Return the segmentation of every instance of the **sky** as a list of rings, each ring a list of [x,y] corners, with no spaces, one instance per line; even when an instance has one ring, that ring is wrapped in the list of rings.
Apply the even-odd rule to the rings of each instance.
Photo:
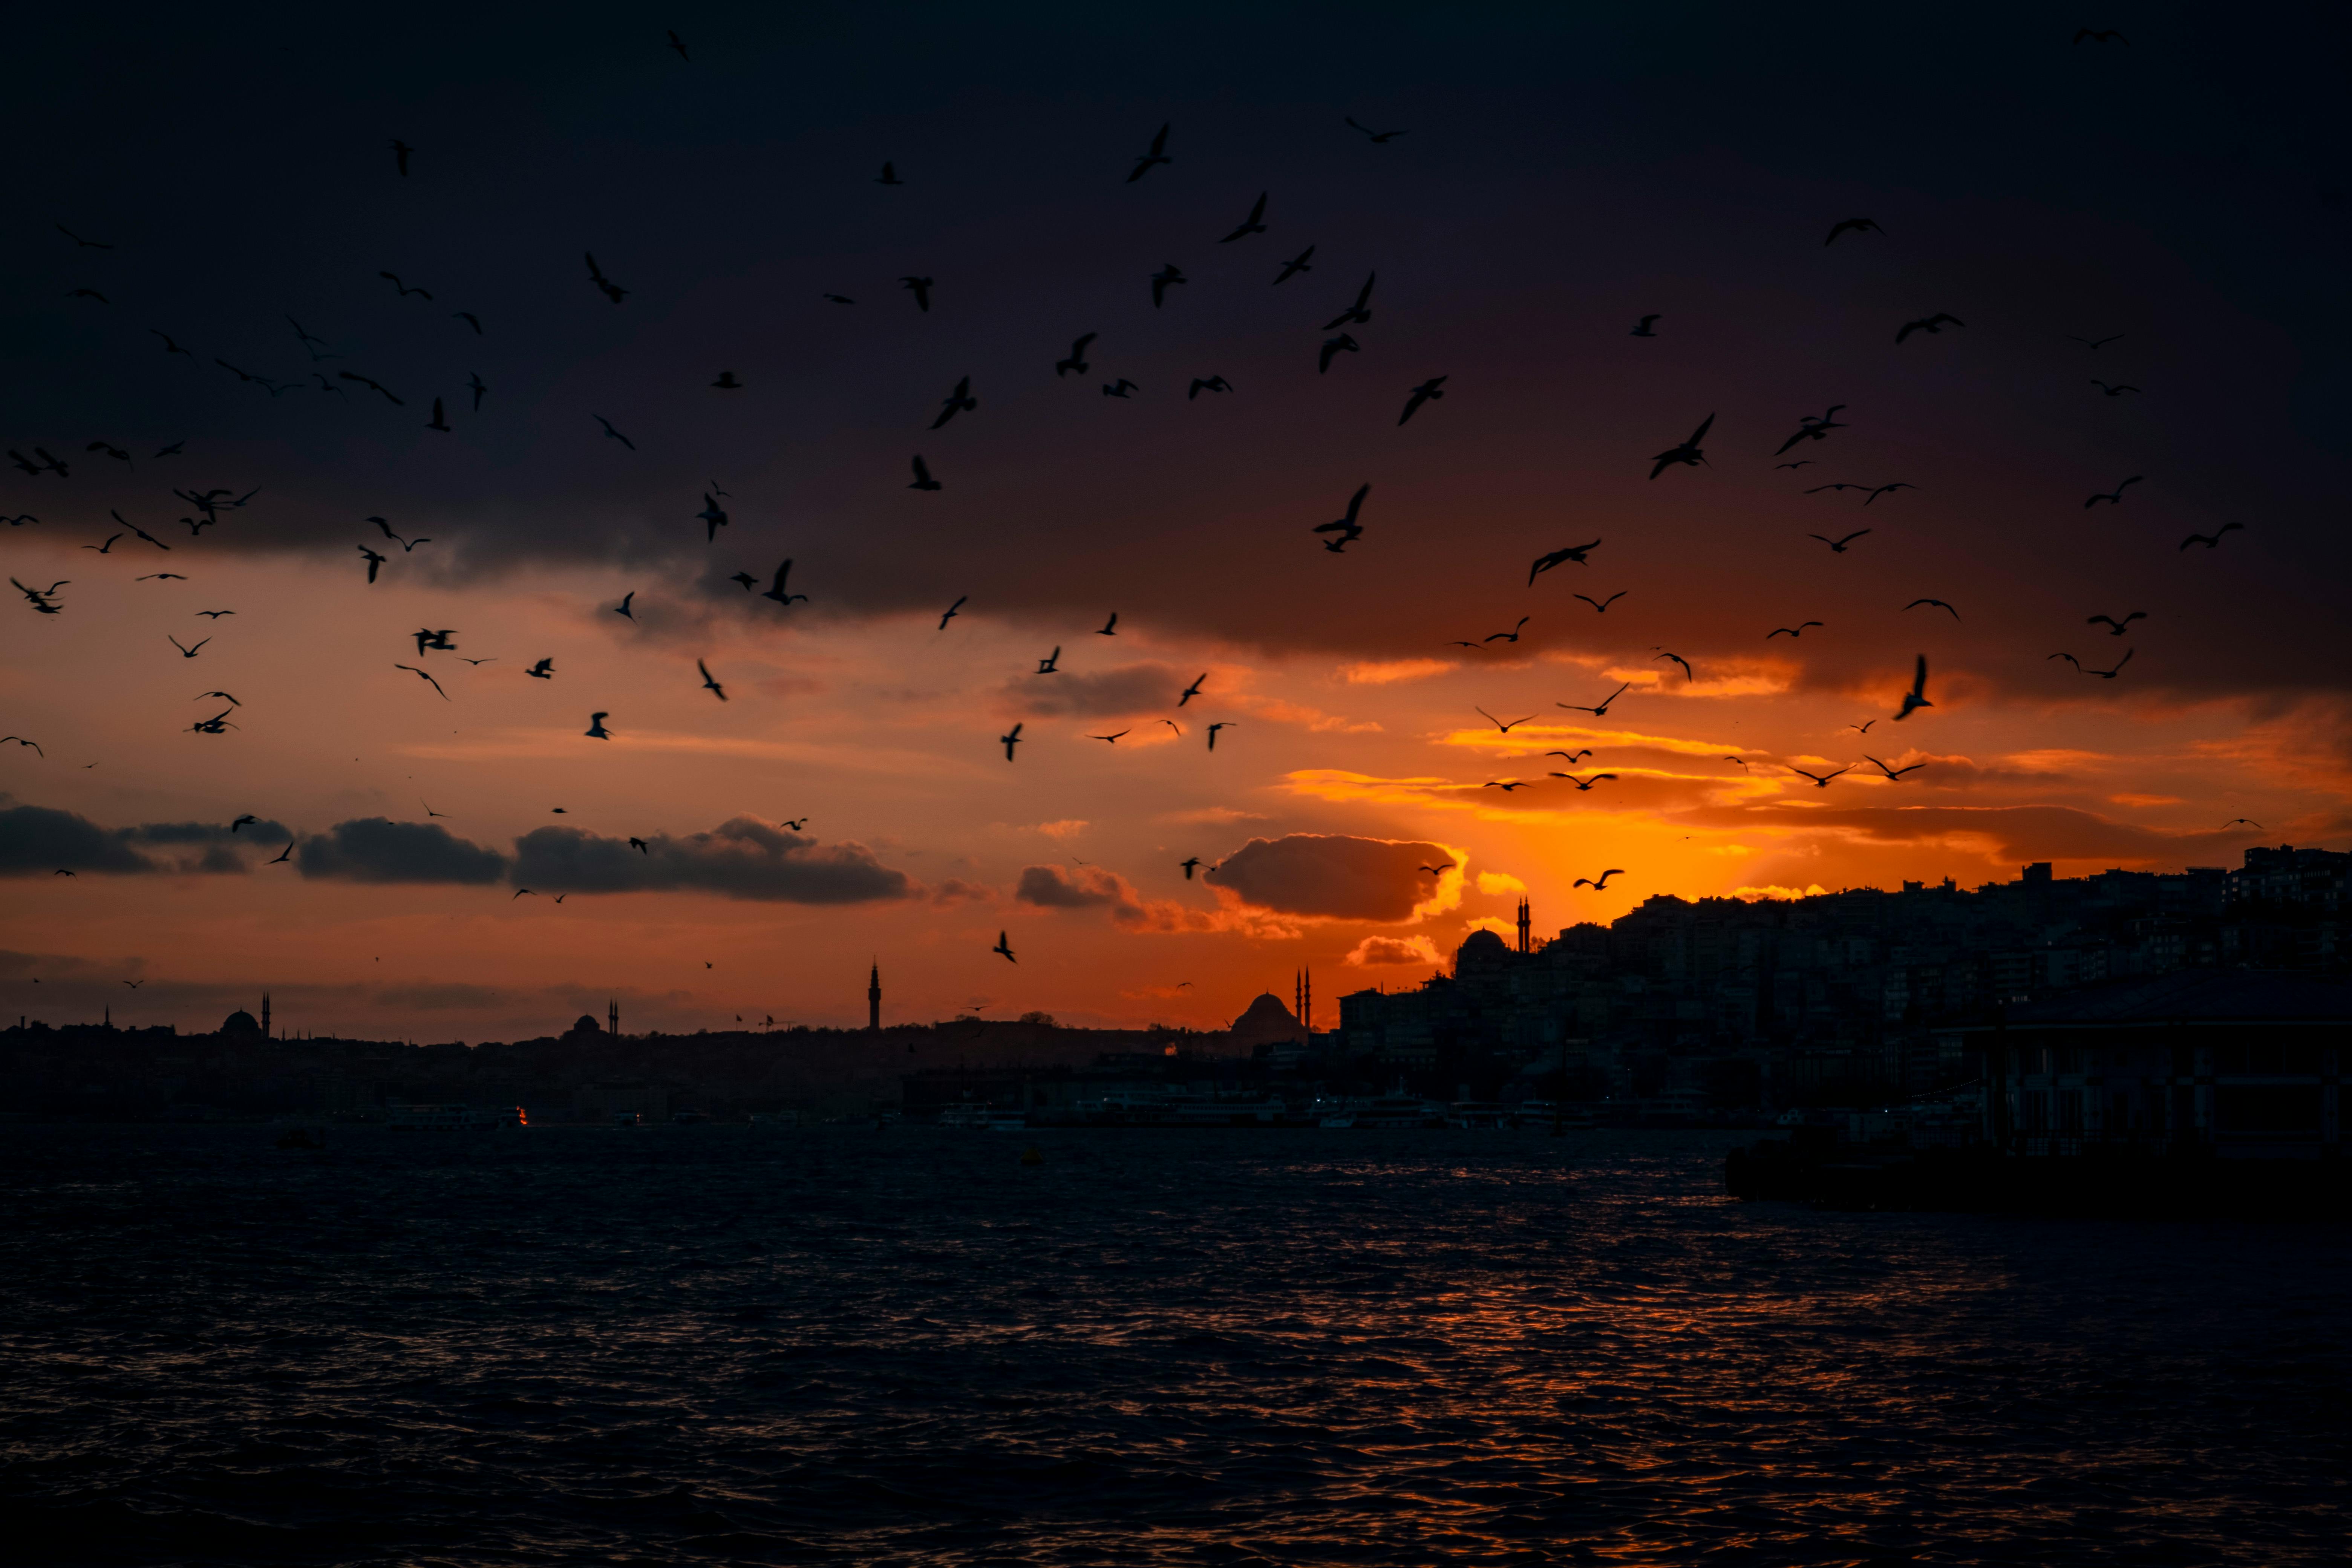
[[[529,16],[416,9],[403,28],[264,6],[228,21],[150,6],[29,22],[18,91],[23,177],[0,258],[0,425],[6,574],[21,585],[0,608],[0,1005],[30,1016],[205,1026],[268,990],[285,1027],[425,1040],[536,1036],[617,998],[628,1029],[863,1023],[866,965],[880,963],[890,1021],[1045,1010],[1069,1023],[1218,1026],[1308,965],[1325,1027],[1346,990],[1415,984],[1528,898],[1538,933],[1619,916],[1654,895],[1784,897],[1821,889],[2235,863],[2250,844],[2352,842],[2346,616],[2345,16],[2291,6],[2242,37],[2179,5],[2087,16],[2022,4],[1899,16],[1864,8],[1194,6],[1181,19],[1076,7],[710,6]],[[1706,420],[1702,463],[1652,468]],[[1356,539],[1320,532],[1366,484]],[[1923,656],[1931,706],[1895,716]],[[1129,178],[1164,124],[1168,161]]]

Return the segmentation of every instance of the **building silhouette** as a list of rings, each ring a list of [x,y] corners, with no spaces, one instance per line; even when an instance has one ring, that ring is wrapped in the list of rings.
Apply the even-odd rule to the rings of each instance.
[[[878,975],[878,957],[870,967],[867,994],[869,1016],[867,1027],[869,1031],[878,1032],[881,1026],[880,1016],[881,989]]]

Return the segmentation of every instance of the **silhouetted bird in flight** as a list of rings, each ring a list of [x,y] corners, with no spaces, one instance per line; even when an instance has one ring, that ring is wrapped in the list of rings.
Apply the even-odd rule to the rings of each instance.
[[[1161,307],[1166,288],[1172,284],[1183,284],[1189,281],[1174,263],[1167,263],[1160,271],[1152,275],[1150,280],[1153,304],[1156,309]]]
[[[395,153],[396,169],[399,176],[405,177],[409,174],[409,159],[415,149],[397,137],[390,139],[389,147]]]
[[[912,293],[920,311],[927,313],[929,308],[929,290],[935,282],[932,278],[906,275],[899,279],[900,287]]]
[[[1608,879],[1615,876],[1626,874],[1622,868],[1610,868],[1605,870],[1596,879],[1576,879],[1571,887],[1591,887],[1597,892],[1604,891]]]
[[[1924,331],[1933,335],[1939,334],[1944,324],[1965,327],[1966,323],[1958,318],[1948,313],[1939,312],[1930,317],[1919,319],[1904,323],[1898,331],[1895,341],[1899,344],[1915,331]]]
[[[1297,257],[1284,263],[1282,271],[1274,281],[1276,286],[1298,273],[1313,269],[1309,261],[1317,247],[1311,244]]]
[[[1321,533],[1337,531],[1345,534],[1339,543],[1349,542],[1360,536],[1362,530],[1359,521],[1359,514],[1371,485],[1367,480],[1351,497],[1342,518],[1315,527],[1312,531]]]
[[[2067,340],[2084,344],[2090,351],[2095,353],[2100,348],[2128,334],[2116,334],[2097,340],[2088,340],[2069,334]]]
[[[1858,725],[1849,724],[1844,727],[1854,730],[1858,734],[1866,735],[1868,730],[1875,724],[1878,721],[1874,719]]]
[[[1852,770],[1853,763],[1848,766],[1825,774],[1816,774],[1806,770],[1791,767],[1790,772],[1811,780],[1818,787],[1826,788],[1829,783],[1844,773]]]
[[[593,416],[603,427],[604,435],[618,441],[630,450],[635,450],[634,444],[629,438],[614,427],[610,422],[601,416]]]
[[[1267,232],[1263,220],[1268,195],[1263,191],[1257,198],[1248,216],[1218,243],[1230,243],[1251,234]]]
[[[1562,548],[1538,557],[1531,565],[1528,582],[1530,586],[1537,577],[1564,563],[1572,562],[1581,564],[1589,564],[1586,554],[1603,542],[1597,539],[1585,544]],[[1622,590],[1620,595],[1612,595],[1611,598],[1622,596]]]
[[[610,739],[610,732],[602,722],[609,714],[604,711],[598,711],[592,714],[591,725],[584,734],[587,738]]]
[[[1123,377],[1113,384],[1104,384],[1101,389],[1102,395],[1125,399],[1130,397],[1135,391],[1139,390],[1139,384]]]
[[[192,352],[179,345],[170,335],[154,329],[149,329],[152,334],[162,338],[165,343],[167,354],[176,353],[194,358]]]
[[[553,669],[551,658],[542,658],[525,671],[526,675],[536,679],[551,679]]]
[[[2111,628],[2110,636],[2120,637],[2125,635],[2130,622],[2147,617],[2147,613],[2136,611],[2126,614],[2121,620],[2104,615],[2095,616],[2087,618],[2085,625],[2106,625]]]
[[[1094,739],[1115,744],[1116,741],[1131,731],[1131,728],[1108,734],[1087,734],[1085,738]]]
[[[1319,349],[1318,374],[1327,373],[1334,355],[1341,352],[1351,353],[1360,352],[1360,344],[1349,334],[1343,331],[1325,341]]]
[[[1446,395],[1441,387],[1450,377],[1446,375],[1437,375],[1410,389],[1409,398],[1397,422],[1400,426],[1408,422],[1425,403],[1434,400],[1441,400]]]
[[[1850,232],[1874,232],[1884,234],[1883,228],[1874,220],[1864,216],[1839,221],[1832,226],[1824,241],[1825,246],[1833,243],[1841,235]]]
[[[1677,465],[1696,466],[1706,463],[1706,459],[1700,445],[1711,426],[1715,415],[1711,413],[1695,430],[1685,441],[1655,456],[1650,479],[1654,480],[1670,467]]]
[[[1548,776],[1565,780],[1574,785],[1580,793],[1588,792],[1598,783],[1603,781],[1616,781],[1620,776],[1612,773],[1596,773],[1590,780],[1580,779],[1571,773],[1553,772]]]
[[[99,302],[110,304],[110,300],[102,292],[88,288],[77,288],[68,292],[65,297],[69,298],[85,298],[94,300]]]
[[[906,488],[929,491],[941,489],[941,484],[933,478],[923,458],[919,454],[912,457],[911,465],[914,479]]]
[[[956,617],[962,605],[968,601],[969,595],[961,595],[949,606],[940,618],[938,629],[943,631],[950,620]]]
[[[481,380],[477,373],[469,372],[467,384],[472,395],[472,412],[479,412],[482,398],[488,389]]]
[[[1939,599],[1928,598],[1919,598],[1904,606],[1905,610],[1919,607],[1923,605],[1945,608],[1953,617],[1957,621],[1960,619],[1956,609],[1948,603]]]
[[[2231,827],[2241,825],[2248,826],[2259,831],[2263,830],[2263,825],[2251,819],[2241,817],[2225,822],[2221,826],[2222,830],[2226,830]]]
[[[620,604],[613,608],[615,613],[634,621],[634,615],[632,605],[635,590],[632,590],[625,594]]]
[[[853,305],[856,302],[853,298],[828,292],[822,295],[824,299],[840,305]]]
[[[1800,429],[1785,440],[1774,455],[1779,457],[1802,441],[1824,439],[1832,430],[1848,427],[1846,424],[1834,421],[1834,415],[1847,405],[1832,405],[1822,416],[1800,416]]]
[[[591,282],[615,306],[621,304],[629,290],[615,284],[603,274],[592,253],[583,253]]]
[[[1368,323],[1372,317],[1369,308],[1369,300],[1376,281],[1377,272],[1368,276],[1353,303],[1332,320],[1325,323],[1322,330],[1328,331],[1349,325]]]
[[[0,745],[11,742],[34,749],[45,761],[46,753],[37,742],[29,738],[10,735],[0,738]]]
[[[1213,752],[1215,748],[1217,731],[1225,727],[1237,727],[1237,721],[1216,721],[1205,727],[1208,739],[1207,749]]]
[[[2125,491],[2133,483],[2140,482],[2144,476],[2133,476],[2122,481],[2112,491],[2097,493],[2087,498],[2084,504],[2085,510],[2103,501],[2118,506]]]
[[[1686,685],[1695,679],[1692,668],[1683,657],[1670,651],[1661,650],[1654,656],[1654,661],[1662,660],[1669,660],[1677,664],[1685,671]]]
[[[806,600],[808,595],[791,594],[786,591],[786,583],[793,563],[793,559],[787,557],[776,570],[772,584],[760,596],[770,599],[788,607],[791,603]]]
[[[2086,40],[2105,44],[2110,42],[2119,42],[2128,47],[2128,40],[2119,31],[2113,29],[2095,30],[2085,27],[2079,28],[2073,40],[2075,45]]]
[[[1589,595],[1578,594],[1572,595],[1589,604],[1599,613],[1605,613],[1610,605],[1617,598],[1624,596],[1627,591],[1621,590],[1610,595],[1605,599],[1597,600]]]
[[[1924,696],[1927,676],[1927,661],[1925,654],[1916,656],[1914,681],[1909,690],[1903,695],[1900,710],[1894,717],[1898,721],[1906,720],[1915,710],[1934,705]]]
[[[192,647],[179,644],[176,639],[167,635],[167,641],[172,642],[173,646],[180,651],[184,658],[190,658],[196,657],[199,650],[212,639],[208,637]]]
[[[1775,469],[1794,469],[1808,466],[1813,466],[1813,459],[1806,458],[1774,465]]]
[[[455,651],[453,643],[449,639],[457,633],[455,628],[437,629],[423,628],[412,634],[416,643],[418,656],[422,657],[427,650]]]
[[[61,224],[53,225],[59,232],[74,241],[79,247],[107,249],[114,249],[114,245],[89,240],[80,237]]]
[[[1848,547],[1853,541],[1873,531],[1868,529],[1855,531],[1835,541],[1816,533],[1807,535],[1826,543],[1833,552],[1843,553],[1847,552]]]
[[[702,511],[695,514],[698,519],[706,521],[707,531],[707,543],[714,542],[717,529],[729,523],[729,517],[725,510],[718,506],[716,499],[707,492],[704,496],[705,507]]]
[[[1863,505],[1868,506],[1879,496],[1898,489],[1919,488],[1906,482],[1898,481],[1873,488],[1865,497]]]
[[[669,46],[678,54],[682,60],[690,63],[690,58],[685,46],[675,30],[666,30]]]
[[[2136,648],[2127,651],[2114,667],[2104,670],[2087,668],[2069,653],[2057,653],[2048,656],[2049,659],[2064,659],[2084,674],[2113,680],[2136,652]]]
[[[265,864],[278,864],[286,862],[290,857],[296,847],[296,841],[290,838],[278,856],[272,858]]]
[[[449,700],[445,690],[439,687],[437,680],[427,672],[419,668],[396,663],[393,668],[405,670],[416,674],[428,684],[446,700]]]
[[[405,285],[398,276],[388,271],[380,271],[379,276],[394,283],[400,296],[404,297],[413,294],[420,296],[428,300],[433,300],[433,295],[422,287],[413,288]]]
[[[709,384],[712,389],[724,390],[739,390],[743,389],[744,384],[731,370],[722,370],[715,380]]]
[[[1487,712],[1482,707],[1474,707],[1474,711],[1477,711],[1490,722],[1495,723],[1501,733],[1507,734],[1511,729],[1531,721],[1535,716],[1530,715],[1517,721],[1505,721]]]
[[[1767,640],[1780,635],[1788,635],[1794,638],[1801,637],[1803,629],[1823,626],[1820,621],[1804,621],[1795,627],[1780,627],[1769,634]]]
[[[1662,318],[1662,313],[1651,313],[1642,317],[1631,330],[1630,335],[1653,339],[1658,335],[1654,329],[1653,323]]]
[[[1049,655],[1040,659],[1035,674],[1059,673],[1057,662],[1062,651],[1061,646],[1056,645]]]
[[[1408,132],[1402,130],[1376,132],[1356,121],[1350,117],[1344,117],[1346,124],[1364,133],[1373,144],[1384,144],[1395,137]]]
[[[1547,752],[1545,755],[1561,757],[1572,766],[1581,760],[1595,754],[1592,749],[1588,747],[1580,749],[1573,752],[1556,750]]]
[[[929,428],[939,430],[960,412],[977,409],[977,399],[969,394],[971,379],[968,375],[961,378],[949,395],[943,399],[941,411]]]
[[[999,738],[1004,748],[1006,760],[1010,762],[1014,761],[1015,748],[1022,741],[1023,722],[1016,722],[1008,732]]]
[[[881,173],[873,183],[887,185],[901,185],[906,183],[896,174],[894,163],[887,160],[881,168]]]
[[[1187,880],[1193,879],[1195,869],[1202,863],[1198,857],[1191,857],[1178,863],[1184,872]]]
[[[1204,390],[1222,394],[1234,390],[1231,383],[1222,374],[1204,378],[1195,378],[1192,381],[1187,400],[1196,399],[1200,393]]]
[[[1017,963],[1013,951],[1009,946],[1008,934],[1005,931],[1001,930],[998,942],[991,951],[1003,957],[1009,962]]]
[[[1057,378],[1071,371],[1083,375],[1089,372],[1090,366],[1085,358],[1088,347],[1099,334],[1096,332],[1088,332],[1075,339],[1068,356],[1056,362],[1055,369]]]
[[[1118,612],[1111,612],[1105,626],[1097,629],[1096,635],[1111,636],[1117,635],[1116,628],[1119,617]]]
[[[2138,393],[2142,390],[2135,385],[2126,384],[2112,385],[2095,378],[2091,378],[2091,384],[2100,388],[2106,396],[2115,397],[2126,393]]]
[[[452,312],[452,319],[458,319],[466,321],[478,335],[484,335],[483,329],[478,316],[470,311]]]
[[[357,547],[366,561],[367,581],[371,584],[376,582],[379,568],[389,558],[363,545]]]
[[[698,658],[697,661],[698,670],[702,677],[702,684],[705,689],[711,690],[719,700],[728,700],[727,695],[721,684],[710,674],[704,660]]]
[[[1503,789],[1507,794],[1518,788],[1530,787],[1529,781],[1508,780],[1507,781],[1487,781],[1480,787],[1496,787]]]
[[[1520,639],[1521,632],[1530,616],[1522,616],[1510,630],[1489,635],[1482,640],[1489,644],[1498,639],[1516,644]]]
[[[1864,759],[1879,768],[1885,778],[1892,782],[1898,782],[1905,773],[1920,769],[1926,765],[1925,762],[1907,765],[1900,769],[1893,768],[1882,761],[1865,753]]]
[[[427,424],[426,428],[446,433],[451,431],[452,427],[446,423],[442,398],[436,395],[434,400],[432,419]]]
[[[747,593],[758,585],[759,579],[751,574],[740,571],[730,576],[728,580],[737,582]]]
[[[2213,535],[2191,534],[2181,542],[2179,550],[2184,551],[2191,545],[2200,543],[2210,549],[2217,548],[2221,536],[2231,531],[2242,530],[2244,525],[2235,522],[2223,524]]]
[[[1596,706],[1575,705],[1557,702],[1556,706],[1568,710],[1590,712],[1597,718],[1605,716],[1610,707],[1630,689],[1630,682],[1623,684]]]
[[[1206,672],[1202,672],[1180,696],[1179,708],[1185,706],[1192,697],[1198,695],[1202,690],[1206,679]],[[1171,721],[1161,721],[1170,723],[1172,729],[1174,727]]]
[[[1137,158],[1136,166],[1126,178],[1126,184],[1140,180],[1154,165],[1169,163],[1173,160],[1163,152],[1171,127],[1164,122],[1151,141],[1148,153]]]

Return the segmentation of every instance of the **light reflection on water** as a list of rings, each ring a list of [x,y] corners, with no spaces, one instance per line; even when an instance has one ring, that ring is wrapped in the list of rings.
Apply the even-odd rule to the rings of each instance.
[[[826,1561],[866,1563],[2058,1563],[2341,1562],[2352,1381],[2352,1237],[2344,1229],[1828,1215],[1719,1197],[1720,1135],[1141,1131],[1037,1136],[1043,1166],[989,1133],[706,1128],[467,1134],[334,1133],[323,1156],[277,1151],[264,1129],[15,1130],[0,1164],[0,1507],[60,1563]]]

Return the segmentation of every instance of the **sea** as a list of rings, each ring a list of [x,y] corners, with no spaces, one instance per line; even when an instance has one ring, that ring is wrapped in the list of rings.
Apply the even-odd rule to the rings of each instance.
[[[2352,1229],[2318,1224],[2140,1222],[1822,1211],[1725,1198],[1722,1133],[1263,1131],[963,1131],[905,1126],[557,1128],[429,1132],[331,1128],[324,1151],[279,1150],[270,1127],[0,1127],[0,1557],[14,1564],[988,1563],[2323,1564],[2352,1560]]]

